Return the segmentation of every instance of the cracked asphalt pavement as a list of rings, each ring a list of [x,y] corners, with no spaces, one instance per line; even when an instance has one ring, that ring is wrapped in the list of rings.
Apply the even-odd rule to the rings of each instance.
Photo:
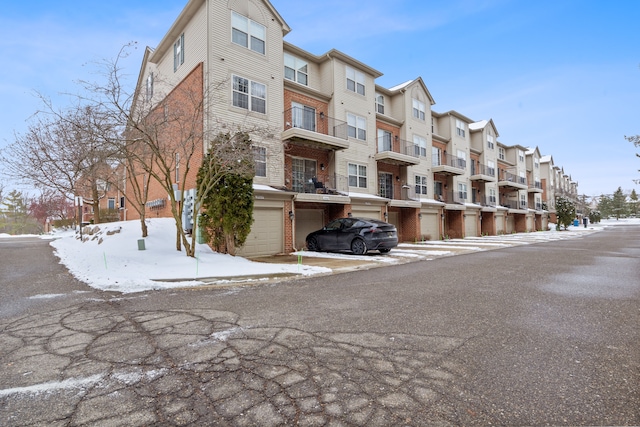
[[[258,285],[160,291],[123,295],[93,290],[69,275],[56,259],[46,241],[23,239],[0,241],[0,425],[14,426],[147,425],[300,426],[639,425],[640,417],[640,226],[621,226],[571,239],[470,253],[445,258]]]

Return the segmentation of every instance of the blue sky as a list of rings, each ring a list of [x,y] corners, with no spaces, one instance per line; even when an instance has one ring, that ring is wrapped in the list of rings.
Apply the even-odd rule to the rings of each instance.
[[[632,181],[640,177],[640,159],[634,155],[640,151],[624,139],[624,135],[640,134],[640,34],[637,28],[640,2],[579,0],[529,2],[512,0],[370,0],[365,2],[353,0],[313,2],[294,0],[272,0],[273,4],[293,30],[285,39],[317,55],[336,48],[384,73],[377,83],[388,88],[421,75],[436,102],[435,111],[455,110],[474,120],[494,119],[502,143],[538,146],[543,155],[550,154],[579,184],[579,192],[590,196],[613,192],[618,188],[640,190]],[[133,82],[137,76],[144,46],[156,46],[187,0],[139,0],[99,2],[63,0],[37,1],[7,3],[0,14],[0,51],[6,63],[0,72],[0,148],[13,141],[14,132],[25,132],[28,118],[41,106],[33,92],[47,94],[61,107],[67,101],[58,94],[78,91],[77,79],[96,79],[94,62],[114,58],[124,44],[135,40],[140,46],[123,65]]]

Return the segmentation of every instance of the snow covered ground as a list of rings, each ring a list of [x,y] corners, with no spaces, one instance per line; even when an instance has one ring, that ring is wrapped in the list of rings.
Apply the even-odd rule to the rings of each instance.
[[[40,237],[52,240],[51,244],[60,260],[76,278],[97,289],[127,293],[150,290],[202,285],[207,278],[232,279],[241,276],[252,276],[254,280],[266,280],[270,276],[281,274],[310,275],[332,272],[329,268],[304,265],[307,257],[325,257],[386,263],[398,263],[417,258],[428,259],[455,254],[458,250],[477,251],[580,236],[585,232],[594,232],[609,226],[628,224],[640,224],[640,219],[606,220],[599,224],[582,227],[569,227],[568,231],[551,231],[439,241],[430,241],[401,244],[388,255],[357,257],[353,255],[305,252],[296,252],[300,260],[298,264],[279,264],[255,262],[241,257],[235,257],[214,252],[206,245],[197,245],[195,259],[175,250],[175,222],[168,218],[149,219],[149,236],[145,239],[145,250],[137,250],[140,237],[140,226],[138,221],[132,221],[101,224],[98,232],[92,235],[84,242],[78,239],[74,231],[55,233]],[[0,238],[11,238],[11,236],[0,234]]]

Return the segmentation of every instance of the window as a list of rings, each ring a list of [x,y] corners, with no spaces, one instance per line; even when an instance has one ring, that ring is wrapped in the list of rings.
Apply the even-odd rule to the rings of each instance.
[[[292,117],[293,127],[297,128],[301,128],[307,130],[315,132],[316,130],[316,118],[315,109],[298,103],[292,102]]]
[[[498,158],[501,160],[505,160],[505,152],[504,148],[500,147],[498,149]]]
[[[366,166],[354,164],[348,163],[348,179],[350,187],[367,188],[367,170]]]
[[[232,12],[232,42],[239,45],[261,54],[265,54],[266,28],[262,25],[243,16],[235,12]]]
[[[526,179],[525,172],[521,171],[519,173],[519,183],[522,184],[526,184]]]
[[[519,162],[523,162],[525,161],[525,157],[524,152],[523,150],[518,150],[518,158]]]
[[[413,116],[418,119],[424,121],[425,119],[425,104],[422,102],[414,98],[412,101],[413,109]]]
[[[254,146],[253,148],[255,167],[255,176],[260,177],[267,177],[266,170],[266,148],[257,146]]]
[[[526,209],[527,207],[526,197],[524,194],[520,194],[520,209]]]
[[[174,73],[184,62],[184,32],[174,44]]]
[[[467,200],[467,185],[464,183],[458,183],[458,198],[461,200]]]
[[[233,105],[237,107],[260,113],[266,113],[266,86],[262,84],[237,76],[233,76]]]
[[[536,158],[534,160],[534,167],[535,169],[539,169],[540,163],[539,164],[539,160],[540,159]]]
[[[154,75],[152,71],[148,76],[146,82],[146,97],[147,101],[151,100],[153,96],[154,80]]]
[[[456,119],[456,133],[458,136],[465,137],[466,133],[466,129],[465,124],[463,121]]]
[[[495,176],[495,164],[493,161],[489,160],[487,163],[487,175],[494,176]]]
[[[292,186],[293,190],[302,193],[315,192],[314,180],[316,177],[316,161],[314,160],[298,158],[292,158],[292,175],[293,179]]]
[[[431,132],[432,134],[435,133],[435,121],[433,117],[431,117]]]
[[[366,141],[366,119],[356,115],[349,113],[347,114],[348,134],[349,137],[356,138],[361,140]]]
[[[175,156],[175,181],[176,183],[180,182],[180,157],[179,153],[176,153]]]
[[[110,210],[115,210],[116,208],[115,198],[108,198],[107,205],[107,209]]]
[[[393,199],[393,175],[390,173],[379,173],[379,196],[384,198]]]
[[[308,85],[308,63],[289,54],[285,53],[284,55],[285,77],[286,79],[291,80],[304,85]]]
[[[443,200],[443,183],[439,181],[434,181],[434,196],[436,200],[444,201]]]
[[[494,148],[495,139],[493,135],[489,134],[487,136],[487,148],[493,150]]]
[[[365,95],[365,78],[364,74],[352,68],[348,67],[346,68],[347,88],[349,90],[355,92],[361,95]]]
[[[427,176],[415,175],[415,193],[418,194],[427,195]]]
[[[462,150],[457,150],[457,166],[460,168],[464,169],[466,166],[466,152]]]
[[[384,114],[385,110],[384,109],[384,96],[380,94],[376,94],[376,109],[377,113],[382,114]]]
[[[392,142],[392,136],[391,132],[382,129],[378,129],[378,152],[393,151]]]
[[[490,188],[489,191],[489,203],[495,205],[496,201],[496,191],[494,188]]]
[[[418,156],[422,157],[426,157],[427,153],[427,141],[425,138],[418,136],[414,135],[413,141],[414,141],[415,150],[415,154]]]
[[[438,166],[442,164],[441,161],[441,151],[440,149],[436,147],[432,147],[432,166]]]

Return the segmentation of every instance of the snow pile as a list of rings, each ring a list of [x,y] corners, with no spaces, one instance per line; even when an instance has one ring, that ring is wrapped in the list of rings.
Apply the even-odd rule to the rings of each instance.
[[[243,258],[214,252],[206,244],[197,244],[195,258],[188,257],[182,252],[177,252],[175,238],[176,232],[174,220],[169,218],[155,218],[147,221],[148,227],[148,237],[144,239],[145,250],[138,250],[138,242],[141,234],[139,221],[131,221],[110,223],[93,226],[93,234],[83,234],[83,241],[79,240],[75,233],[64,233],[62,237],[51,242],[56,254],[75,277],[91,286],[102,290],[128,293],[149,290],[202,285],[207,278],[220,278],[251,275],[264,276],[286,273],[308,275],[330,272],[327,268],[297,265],[258,263]]]

